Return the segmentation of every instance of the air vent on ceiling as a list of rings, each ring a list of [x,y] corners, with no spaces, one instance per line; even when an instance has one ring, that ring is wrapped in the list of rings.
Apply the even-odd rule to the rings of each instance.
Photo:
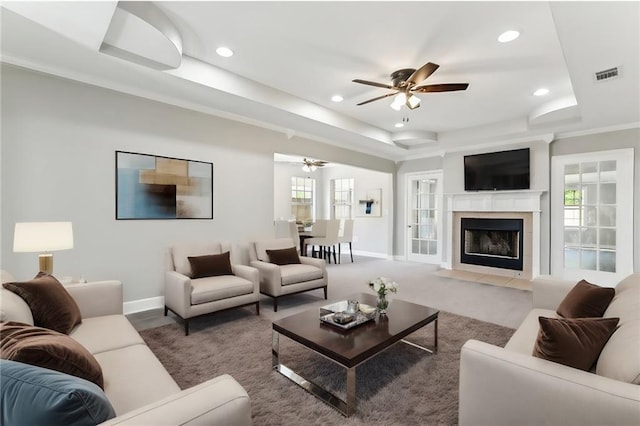
[[[596,81],[601,81],[613,78],[619,76],[619,67],[614,67],[609,69],[608,69],[597,72],[595,74]]]

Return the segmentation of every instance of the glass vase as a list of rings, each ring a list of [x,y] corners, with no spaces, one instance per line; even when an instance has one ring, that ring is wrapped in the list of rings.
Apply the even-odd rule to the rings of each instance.
[[[378,312],[381,314],[386,314],[389,303],[388,298],[387,300],[386,294],[378,294],[377,303],[376,307],[377,307]]]

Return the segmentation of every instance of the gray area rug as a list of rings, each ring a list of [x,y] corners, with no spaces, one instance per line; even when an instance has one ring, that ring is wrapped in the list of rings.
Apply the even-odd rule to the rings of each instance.
[[[413,425],[440,424],[453,425],[458,423],[458,389],[460,348],[469,339],[476,339],[497,345],[503,346],[513,333],[512,329],[444,312],[440,313],[438,331],[439,343],[438,354],[432,355],[403,343],[399,343],[357,367],[356,391],[358,396],[356,414],[348,419],[278,373],[271,370],[271,322],[255,315],[247,309],[238,309],[191,321],[191,336],[185,336],[181,325],[173,324],[142,331],[143,338],[181,388],[185,389],[222,374],[230,374],[248,391],[252,406],[253,425]],[[318,384],[330,389],[345,399],[346,370],[283,336],[280,336],[280,361]],[[431,348],[434,328],[431,324],[409,336],[407,340]]]

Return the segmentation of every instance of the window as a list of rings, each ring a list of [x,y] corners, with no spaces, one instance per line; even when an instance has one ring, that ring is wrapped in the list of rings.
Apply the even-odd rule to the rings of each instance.
[[[315,180],[311,178],[299,177],[291,177],[291,212],[297,222],[301,223],[314,222],[314,202]]]
[[[352,212],[354,179],[350,178],[344,178],[340,179],[334,179],[331,181],[332,197],[332,210],[331,214],[333,219],[350,219],[352,216]]]

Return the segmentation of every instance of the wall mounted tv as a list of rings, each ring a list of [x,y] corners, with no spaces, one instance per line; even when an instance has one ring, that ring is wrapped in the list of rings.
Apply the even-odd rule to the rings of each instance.
[[[464,157],[464,169],[465,191],[502,190],[511,190],[530,189],[530,148],[497,152],[472,155],[468,155]]]

